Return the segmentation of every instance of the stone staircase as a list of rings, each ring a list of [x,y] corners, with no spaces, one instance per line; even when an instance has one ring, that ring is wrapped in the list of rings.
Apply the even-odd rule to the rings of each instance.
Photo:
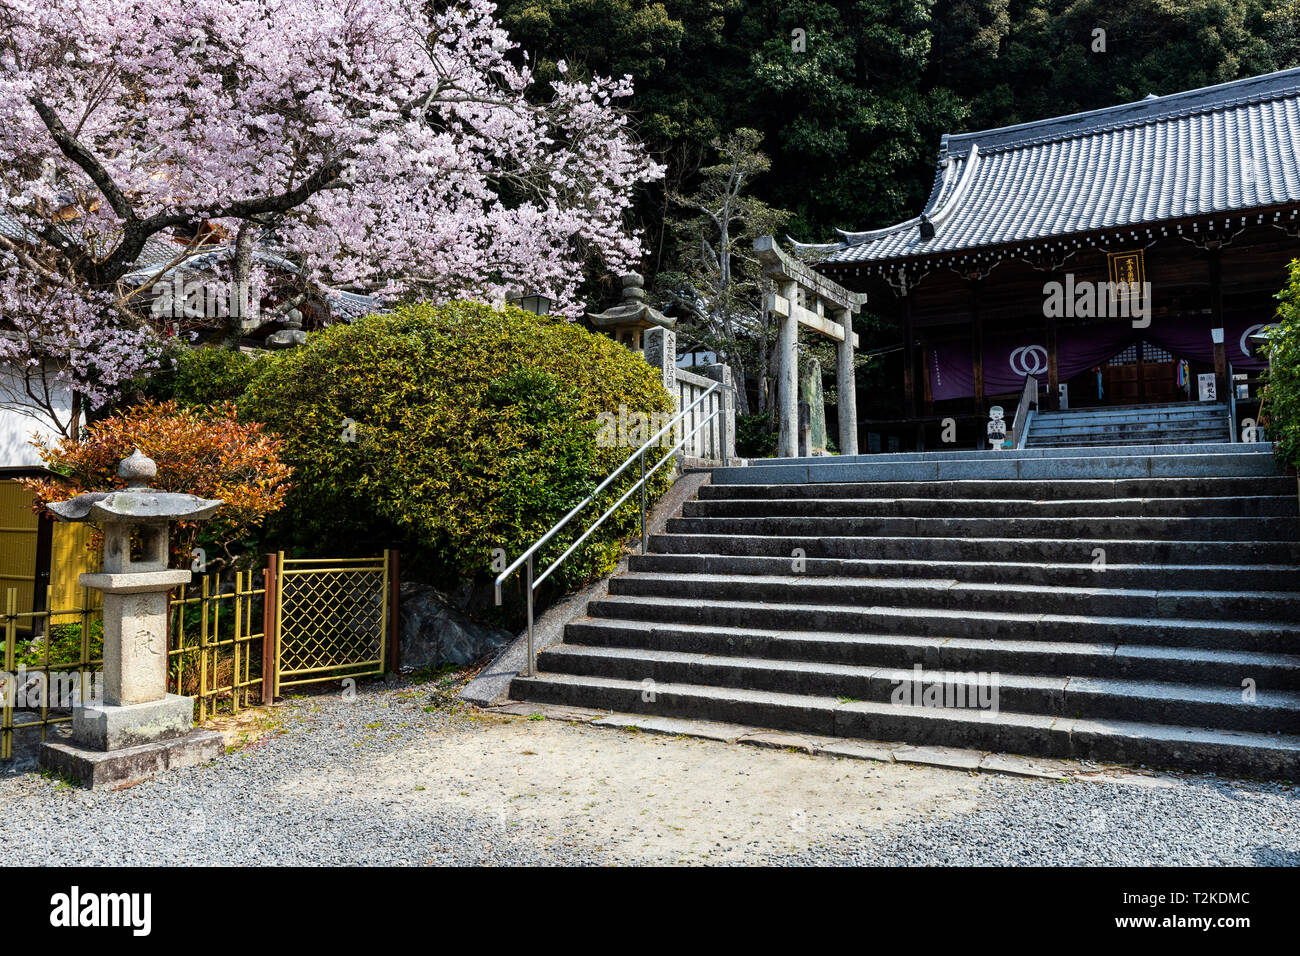
[[[1183,403],[1087,408],[1035,413],[1029,424],[1025,444],[1026,448],[1182,444],[1231,442],[1227,405],[1220,403],[1181,402]]]
[[[792,731],[1033,755],[1140,763],[1285,779],[1300,778],[1300,521],[1296,479],[1280,473],[1266,444],[1177,446],[930,453],[771,461],[717,470],[708,484],[610,587],[539,659],[537,676],[515,678],[510,696],[522,700],[732,722]],[[926,681],[973,694],[995,674],[998,708],[923,706],[930,701],[897,702],[896,692],[918,664]]]

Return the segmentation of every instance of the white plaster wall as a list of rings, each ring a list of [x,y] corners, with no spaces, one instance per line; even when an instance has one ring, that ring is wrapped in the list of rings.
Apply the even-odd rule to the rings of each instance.
[[[49,423],[36,416],[35,412],[28,414],[14,408],[0,407],[0,468],[43,465],[36,450],[30,443],[35,433],[48,438],[57,438],[58,434]],[[11,404],[22,395],[21,387],[11,369],[0,366],[0,401]],[[71,395],[62,394],[59,403],[61,412],[71,408]]]

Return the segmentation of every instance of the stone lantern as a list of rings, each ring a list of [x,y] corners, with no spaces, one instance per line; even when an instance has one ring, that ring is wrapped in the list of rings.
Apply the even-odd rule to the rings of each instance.
[[[673,330],[676,320],[663,314],[646,303],[642,275],[630,273],[622,277],[623,299],[621,303],[602,313],[587,313],[587,319],[593,329],[603,332],[632,350],[640,352],[648,363],[659,371],[664,386],[672,393],[676,394],[676,334]]]
[[[147,482],[156,476],[156,463],[137,450],[119,464],[118,475],[129,483],[124,491],[81,494],[68,501],[47,505],[59,519],[99,523],[104,535],[102,573],[81,573],[80,583],[103,593],[103,699],[79,703],[73,709],[72,742],[45,742],[40,755],[41,765],[93,787],[137,781],[165,769],[207,762],[225,752],[222,734],[193,728],[193,698],[167,693],[168,654],[167,623],[170,589],[191,582],[190,570],[168,570],[169,522],[210,518],[223,502],[148,488]]]
[[[677,320],[663,314],[646,303],[642,275],[631,273],[622,277],[623,299],[621,303],[602,313],[588,313],[587,318],[593,328],[607,334],[633,351],[643,351],[647,348],[646,333],[656,329],[672,330]]]

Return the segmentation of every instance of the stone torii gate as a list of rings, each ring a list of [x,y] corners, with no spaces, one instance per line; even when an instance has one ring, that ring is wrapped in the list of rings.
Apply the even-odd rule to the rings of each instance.
[[[852,330],[852,316],[866,303],[867,295],[850,291],[782,252],[773,236],[762,236],[754,239],[754,250],[766,275],[776,283],[778,291],[768,295],[764,304],[765,310],[778,317],[780,323],[778,389],[779,424],[778,457],[796,457],[798,453],[797,339],[799,326],[803,325],[837,342],[838,435],[841,455],[857,455],[857,423],[853,360],[858,337]]]

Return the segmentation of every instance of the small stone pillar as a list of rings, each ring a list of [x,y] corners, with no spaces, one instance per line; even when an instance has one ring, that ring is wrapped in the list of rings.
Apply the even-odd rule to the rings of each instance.
[[[809,410],[808,425],[809,431],[806,443],[801,435],[801,445],[806,444],[807,449],[800,455],[813,456],[821,456],[827,453],[827,438],[825,404],[820,363],[813,355],[801,355],[799,383],[800,405],[806,403]]]
[[[102,573],[81,573],[79,583],[103,592],[104,660],[104,699],[78,703],[73,709],[72,743],[46,741],[40,751],[40,764],[92,787],[117,785],[143,779],[165,769],[210,761],[224,753],[224,741],[220,733],[193,729],[193,699],[167,693],[168,656],[167,623],[169,590],[191,580],[190,570],[168,570],[169,522],[176,520],[204,520],[223,502],[150,489],[145,482],[156,476],[156,464],[137,450],[120,464],[117,473],[129,483],[125,491],[82,494],[66,502],[49,504],[49,510],[63,520],[97,522],[104,533]],[[131,557],[134,544],[140,557]]]

